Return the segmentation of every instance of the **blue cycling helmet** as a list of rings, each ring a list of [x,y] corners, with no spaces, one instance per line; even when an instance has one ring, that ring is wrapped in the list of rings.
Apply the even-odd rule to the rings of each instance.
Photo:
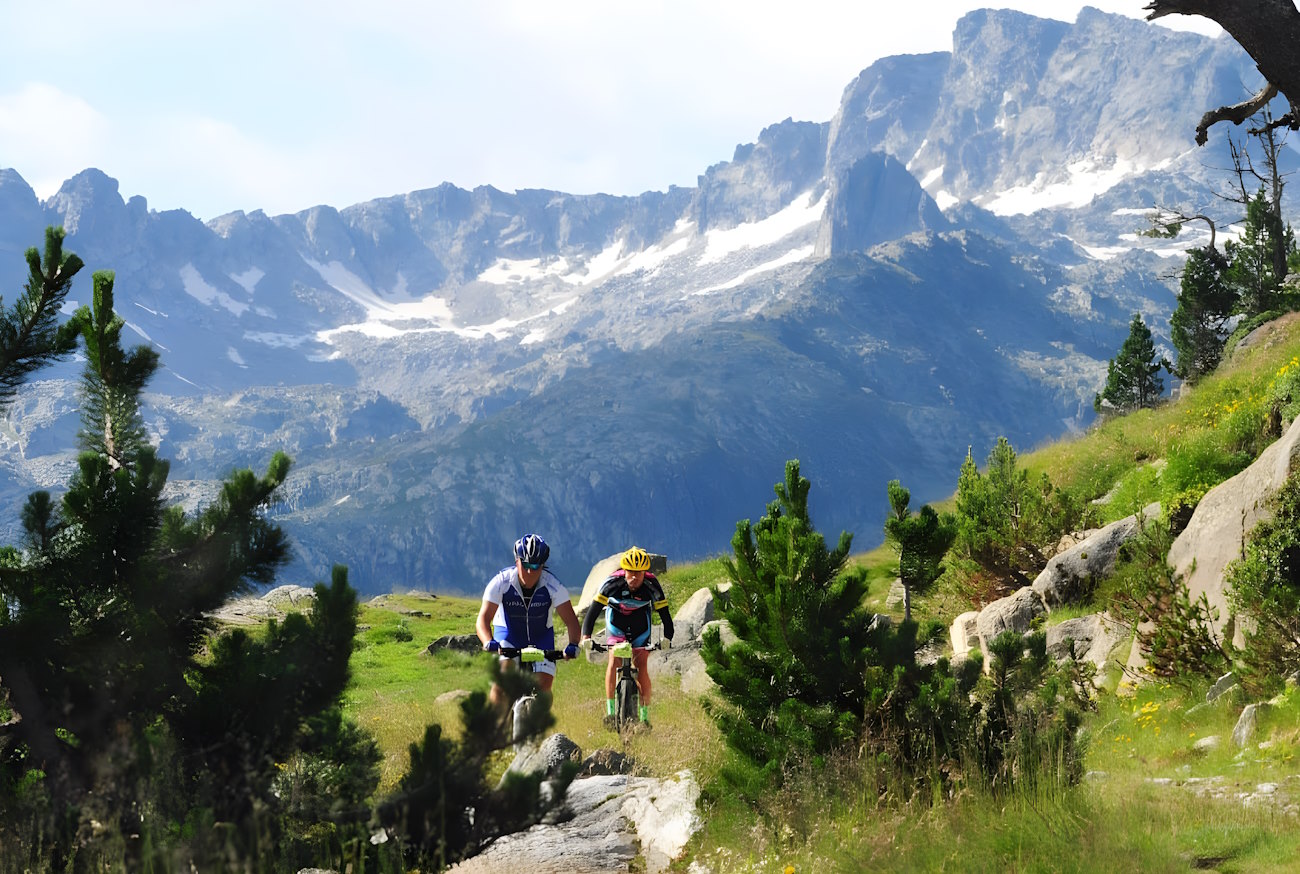
[[[550,551],[549,547],[543,538],[536,534],[528,534],[516,541],[514,548],[516,556],[523,562],[537,564],[543,564],[547,561]]]

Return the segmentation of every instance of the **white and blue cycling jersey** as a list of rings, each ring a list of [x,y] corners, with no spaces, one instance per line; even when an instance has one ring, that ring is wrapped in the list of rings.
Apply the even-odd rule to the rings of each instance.
[[[541,578],[531,591],[525,591],[519,580],[517,569],[512,565],[503,569],[490,580],[484,592],[483,600],[498,605],[492,620],[494,638],[509,647],[520,648],[531,646],[543,649],[555,649],[555,637],[552,616],[558,605],[569,602],[570,596],[565,586],[548,570],[543,570]]]

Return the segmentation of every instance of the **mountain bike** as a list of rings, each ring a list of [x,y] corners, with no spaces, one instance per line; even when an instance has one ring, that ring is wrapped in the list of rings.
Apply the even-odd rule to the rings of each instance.
[[[609,646],[592,640],[591,649],[597,652],[607,652],[609,657],[622,659],[621,664],[617,667],[618,676],[615,689],[615,728],[621,732],[638,721],[639,696],[638,673],[633,661],[634,647],[628,640]],[[662,641],[649,646],[634,648],[649,651],[660,649]]]
[[[516,660],[523,664],[528,664],[548,660],[558,663],[564,660],[563,650],[552,649],[546,650],[531,646],[520,648],[502,646],[497,652],[500,657]],[[536,698],[535,689],[517,699],[512,708],[512,742],[518,745],[524,738],[524,731],[531,708]]]

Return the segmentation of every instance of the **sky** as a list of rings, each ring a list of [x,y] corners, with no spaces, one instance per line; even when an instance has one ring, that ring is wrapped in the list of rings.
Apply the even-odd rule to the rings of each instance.
[[[576,194],[634,194],[694,184],[710,165],[731,159],[737,144],[754,142],[762,128],[787,118],[821,123],[833,119],[844,88],[879,56],[950,50],[953,27],[964,13],[985,4],[1072,22],[1083,5],[1139,19],[1147,0],[1011,0],[981,4],[965,0],[895,3],[878,0],[493,0],[224,0],[220,3],[167,0],[64,0],[58,4],[7,4],[0,46],[0,166],[15,169],[43,199],[55,193],[64,180],[91,166],[118,180],[122,197],[144,196],[152,210],[183,209],[205,221],[236,210],[284,214],[323,204],[338,207],[449,183],[460,187],[545,188]],[[1219,28],[1203,18],[1170,16],[1159,24],[1214,35]]]

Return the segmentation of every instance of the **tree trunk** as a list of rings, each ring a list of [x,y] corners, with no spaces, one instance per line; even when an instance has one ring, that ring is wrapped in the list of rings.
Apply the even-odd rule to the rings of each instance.
[[[1149,11],[1148,21],[1174,14],[1201,16],[1217,23],[1246,50],[1269,85],[1286,97],[1291,111],[1274,122],[1274,126],[1300,127],[1300,54],[1294,47],[1300,44],[1300,14],[1292,0],[1152,0],[1144,8]],[[1254,114],[1271,96],[1268,86],[1251,100],[1233,107],[1222,107],[1205,113],[1197,129],[1197,142],[1203,145],[1207,138],[1208,128],[1219,121],[1229,120],[1237,124]]]

